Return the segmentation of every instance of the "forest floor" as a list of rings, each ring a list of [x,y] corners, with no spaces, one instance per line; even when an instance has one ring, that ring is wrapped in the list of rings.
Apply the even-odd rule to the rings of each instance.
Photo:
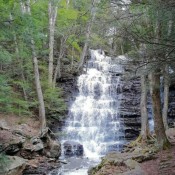
[[[0,128],[0,137],[1,143],[7,143],[11,140],[17,138],[16,134],[15,136],[15,130],[17,133],[17,130],[23,132],[20,134],[28,135],[26,136],[32,137],[38,135],[39,131],[39,123],[38,119],[37,119],[33,117],[27,117],[29,116],[21,117],[13,115],[8,115],[0,114],[0,127],[6,127],[6,129]]]
[[[8,115],[0,114],[0,149],[3,148],[10,148],[7,154],[9,155],[13,155],[21,157],[27,159],[27,164],[25,172],[26,171],[30,171],[31,175],[33,173],[38,174],[45,175],[51,170],[58,167],[59,166],[59,162],[58,162],[53,159],[49,158],[44,154],[38,154],[38,152],[34,152],[31,154],[27,153],[21,148],[20,147],[16,153],[16,149],[14,146],[18,146],[19,144],[22,140],[23,137],[25,141],[22,145],[27,145],[26,142],[32,138],[36,138],[39,134],[39,128],[40,130],[39,124],[39,120],[35,117],[21,117],[13,115]],[[23,172],[25,173],[23,174],[29,174],[27,173]]]
[[[156,158],[157,159],[146,161],[140,164],[142,169],[143,169],[146,175],[175,175],[175,145],[171,145],[173,146],[168,150],[163,150],[157,153]]]

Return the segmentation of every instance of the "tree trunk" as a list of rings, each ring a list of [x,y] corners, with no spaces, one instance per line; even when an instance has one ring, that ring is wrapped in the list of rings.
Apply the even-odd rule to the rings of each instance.
[[[33,39],[31,37],[31,46],[32,52],[33,62],[34,68],[35,82],[36,88],[39,104],[39,111],[40,117],[41,127],[41,131],[43,131],[46,127],[46,121],[45,110],[45,106],[44,102],[43,95],[41,87],[40,78],[38,64],[38,60],[36,54],[35,44]]]
[[[87,52],[88,45],[91,33],[92,24],[93,24],[95,17],[95,9],[94,11],[95,7],[95,1],[97,0],[92,0],[92,5],[90,17],[91,18],[87,25],[86,30],[86,38],[82,53],[80,57],[80,62],[78,68],[78,70],[81,70],[83,67],[85,61],[85,57]]]
[[[88,40],[86,40],[84,45],[82,53],[80,59],[80,63],[78,69],[79,70],[81,70],[83,67],[85,60],[85,58],[88,46]]]
[[[141,115],[141,136],[144,142],[145,141],[146,141],[149,134],[148,118],[147,103],[147,90],[146,77],[145,75],[141,75],[141,99],[140,103]]]
[[[54,74],[53,82],[53,86],[55,89],[57,77],[60,78],[61,76],[61,69],[60,65],[61,67],[60,63],[61,65],[61,60],[63,53],[60,52],[58,58],[57,59],[57,63]]]
[[[54,39],[55,25],[57,14],[57,7],[54,2],[55,1],[51,0],[49,2],[48,13],[49,11],[49,60],[48,75],[48,81],[50,88],[52,85],[53,75],[53,71],[54,65],[53,67],[54,56],[54,52],[53,54],[54,48]]]
[[[163,120],[165,129],[168,129],[168,123],[167,119],[168,111],[169,97],[169,67],[170,66],[166,65],[164,71],[164,96],[163,111]]]
[[[168,112],[169,96],[169,68],[168,64],[166,64],[164,70],[164,96],[163,111],[163,120],[165,129],[168,129],[168,119],[167,121]],[[173,23],[172,16],[170,20],[169,19],[168,28],[168,37],[170,37],[171,36]],[[167,54],[164,56],[167,57]]]
[[[161,71],[157,70],[154,72],[150,73],[149,77],[150,83],[150,92],[152,100],[153,113],[154,119],[154,128],[157,140],[158,146],[161,148],[165,148],[169,146],[169,141],[167,139],[165,132],[164,124],[163,123],[161,107],[160,89],[160,72]]]
[[[72,71],[74,63],[74,48],[72,46],[72,50],[71,63],[71,69],[70,70]]]
[[[57,77],[60,78],[61,78],[61,58],[63,57],[65,50],[65,44],[67,40],[68,37],[63,38],[65,37],[63,37],[61,40],[60,49],[59,55],[57,59],[57,64],[55,68],[54,76],[53,81],[53,87],[55,87],[56,83]]]
[[[41,133],[46,127],[46,123],[45,110],[45,106],[43,96],[40,80],[39,70],[38,65],[38,61],[36,53],[35,43],[31,33],[29,33],[30,35],[30,45],[32,53],[32,56],[34,68],[34,72],[35,82],[36,90],[38,98],[39,104],[39,111],[40,119],[41,129]],[[25,1],[25,3],[22,1],[20,2],[22,11],[23,14],[27,13],[27,14],[31,15],[30,6],[30,0],[26,0],[28,1]]]

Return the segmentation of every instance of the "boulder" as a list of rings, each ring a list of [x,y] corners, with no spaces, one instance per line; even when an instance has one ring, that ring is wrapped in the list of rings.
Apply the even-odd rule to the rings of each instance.
[[[24,150],[32,152],[36,152],[40,151],[44,149],[44,147],[43,143],[41,139],[36,137],[32,137],[34,138],[31,138],[30,142],[26,142],[24,145],[23,151]]]
[[[14,129],[12,132],[12,134],[19,136],[27,137],[23,130],[21,129]]]
[[[10,156],[15,155],[19,150],[20,152],[20,150],[23,146],[23,141],[22,143],[21,139],[16,139],[16,141],[11,143],[10,144],[9,142],[7,146],[4,145],[5,149],[5,153],[8,155],[12,155]]]
[[[52,158],[58,158],[61,154],[61,144],[60,143],[56,141],[52,141],[50,144],[49,157]]]
[[[83,145],[80,144],[80,143],[72,141],[67,141],[63,144],[64,150],[64,155],[69,156],[82,156],[84,152]]]
[[[42,140],[39,138],[33,138],[31,139],[32,147],[33,145],[32,151],[36,151],[34,152],[40,151],[44,149],[44,146]]]
[[[26,166],[26,160],[22,158],[15,156],[8,156],[7,159],[7,164],[0,168],[0,175],[22,175],[24,170]]]
[[[145,153],[133,153],[135,152],[129,153],[120,153],[112,152],[108,154],[102,159],[102,160],[100,164],[95,167],[92,167],[92,168],[88,170],[88,175],[103,175],[110,174],[111,169],[113,169],[113,173],[123,175],[144,175],[145,173],[141,168],[140,163],[138,162],[142,162],[146,160],[153,159],[153,155],[150,153],[149,155]],[[122,168],[122,172],[120,171]]]
[[[166,130],[166,134],[168,139],[171,143],[175,144],[175,128],[170,128]]]
[[[5,130],[10,130],[10,129],[5,120],[3,119],[1,119],[0,122],[0,129]]]

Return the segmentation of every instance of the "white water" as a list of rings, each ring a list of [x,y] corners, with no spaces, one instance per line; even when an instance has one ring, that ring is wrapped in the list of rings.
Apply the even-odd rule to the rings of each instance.
[[[110,151],[116,151],[120,149],[120,146],[124,140],[124,135],[120,121],[119,113],[120,99],[121,94],[120,89],[120,78],[119,74],[122,73],[122,68],[118,65],[114,64],[111,57],[105,56],[104,52],[100,50],[91,50],[91,58],[88,62],[86,72],[78,77],[78,88],[79,92],[71,106],[69,112],[69,117],[66,122],[66,125],[63,129],[64,135],[64,139],[62,139],[62,144],[66,141],[71,141],[78,142],[83,145],[84,151],[84,157],[86,157],[90,160],[95,160],[97,163],[103,155]],[[69,175],[86,175],[88,167],[83,167],[78,170],[73,170],[62,174]]]

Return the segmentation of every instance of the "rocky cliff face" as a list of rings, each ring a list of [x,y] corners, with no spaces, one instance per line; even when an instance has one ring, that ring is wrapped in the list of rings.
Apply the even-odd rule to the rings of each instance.
[[[175,86],[173,85],[171,86],[170,87],[169,102],[168,118],[168,122],[170,126],[175,126],[174,121],[175,123]]]
[[[141,126],[140,113],[140,96],[141,92],[140,85],[140,79],[138,78],[134,78],[128,81],[127,81],[123,79],[121,82],[121,89],[122,97],[121,101],[120,110],[121,122],[123,122],[125,133],[125,139],[129,141],[130,140],[132,140],[138,136],[140,131]]]

